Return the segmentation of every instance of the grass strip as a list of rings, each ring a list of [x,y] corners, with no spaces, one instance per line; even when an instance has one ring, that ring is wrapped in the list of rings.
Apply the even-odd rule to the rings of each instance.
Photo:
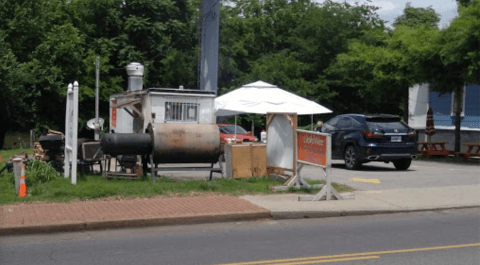
[[[53,173],[48,165],[39,165],[38,161],[29,167],[32,171],[27,171],[27,188],[29,196],[20,199],[16,194],[13,177],[13,173],[5,171],[0,175],[0,204],[10,204],[26,202],[61,202],[84,201],[100,199],[119,199],[141,197],[146,198],[160,196],[194,196],[202,194],[223,194],[235,196],[250,194],[279,194],[269,187],[282,185],[281,182],[268,177],[255,177],[243,179],[215,179],[211,181],[205,180],[181,180],[164,177],[157,178],[154,184],[150,176],[134,179],[106,178],[101,175],[83,175],[77,174],[77,185],[72,185],[69,179],[65,179],[61,173]],[[10,156],[25,151],[32,153],[30,149],[11,149],[0,151],[3,161],[7,161]],[[347,186],[333,183],[332,185],[338,192],[354,190]],[[319,189],[296,189],[289,192],[302,193],[316,193]],[[325,183],[321,181],[309,181],[310,184]]]

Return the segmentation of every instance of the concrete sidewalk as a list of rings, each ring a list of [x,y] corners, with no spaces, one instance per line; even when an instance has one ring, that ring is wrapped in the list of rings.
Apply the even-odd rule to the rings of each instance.
[[[351,215],[358,215],[386,213],[437,210],[446,209],[476,207],[480,207],[480,185],[469,185],[465,186],[457,186],[426,188],[365,191],[354,191],[355,199],[320,201],[298,201],[299,195],[290,194],[286,195],[268,195],[246,196],[240,197],[254,204],[269,210],[274,219],[283,219],[325,217]]]
[[[470,185],[433,188],[406,189],[371,191],[355,191],[355,199],[324,201],[298,201],[299,194],[259,195],[238,197],[217,195],[205,196],[140,199],[131,199],[116,201],[102,201],[80,202],[63,204],[59,203],[37,203],[0,206],[0,235],[15,234],[60,232],[129,227],[138,227],[158,225],[170,225],[255,220],[268,218],[283,219],[338,216],[437,210],[459,208],[480,207],[480,185]]]

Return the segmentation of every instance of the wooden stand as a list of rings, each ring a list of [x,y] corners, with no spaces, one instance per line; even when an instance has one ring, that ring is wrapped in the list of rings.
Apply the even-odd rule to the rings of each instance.
[[[418,153],[421,154],[427,158],[429,158],[432,156],[441,156],[448,157],[450,153],[449,152],[445,147],[446,142],[417,142],[417,144],[422,145]]]
[[[480,157],[480,143],[464,143],[464,145],[468,147],[468,149],[466,153],[463,156],[464,161],[466,161],[471,157]],[[475,147],[477,148],[476,152],[473,152]]]
[[[260,143],[244,143],[242,144],[225,144],[225,153],[226,177],[239,178],[245,178],[257,176],[267,176],[266,151],[266,144]]]

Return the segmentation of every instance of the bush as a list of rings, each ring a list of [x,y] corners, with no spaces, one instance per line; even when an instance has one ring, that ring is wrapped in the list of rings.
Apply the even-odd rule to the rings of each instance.
[[[59,174],[55,169],[50,162],[47,162],[38,160],[34,160],[31,164],[27,165],[25,172],[27,185],[32,187],[38,184],[49,182],[51,180],[58,178]]]

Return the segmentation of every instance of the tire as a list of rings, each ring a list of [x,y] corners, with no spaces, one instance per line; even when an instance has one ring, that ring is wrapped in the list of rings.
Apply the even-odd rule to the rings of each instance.
[[[360,168],[361,166],[361,164],[358,158],[358,155],[354,146],[350,145],[345,149],[344,156],[345,164],[347,169],[350,170],[355,170]]]
[[[399,170],[406,170],[410,167],[412,159],[400,159],[402,160],[393,161],[393,163],[396,169]]]

